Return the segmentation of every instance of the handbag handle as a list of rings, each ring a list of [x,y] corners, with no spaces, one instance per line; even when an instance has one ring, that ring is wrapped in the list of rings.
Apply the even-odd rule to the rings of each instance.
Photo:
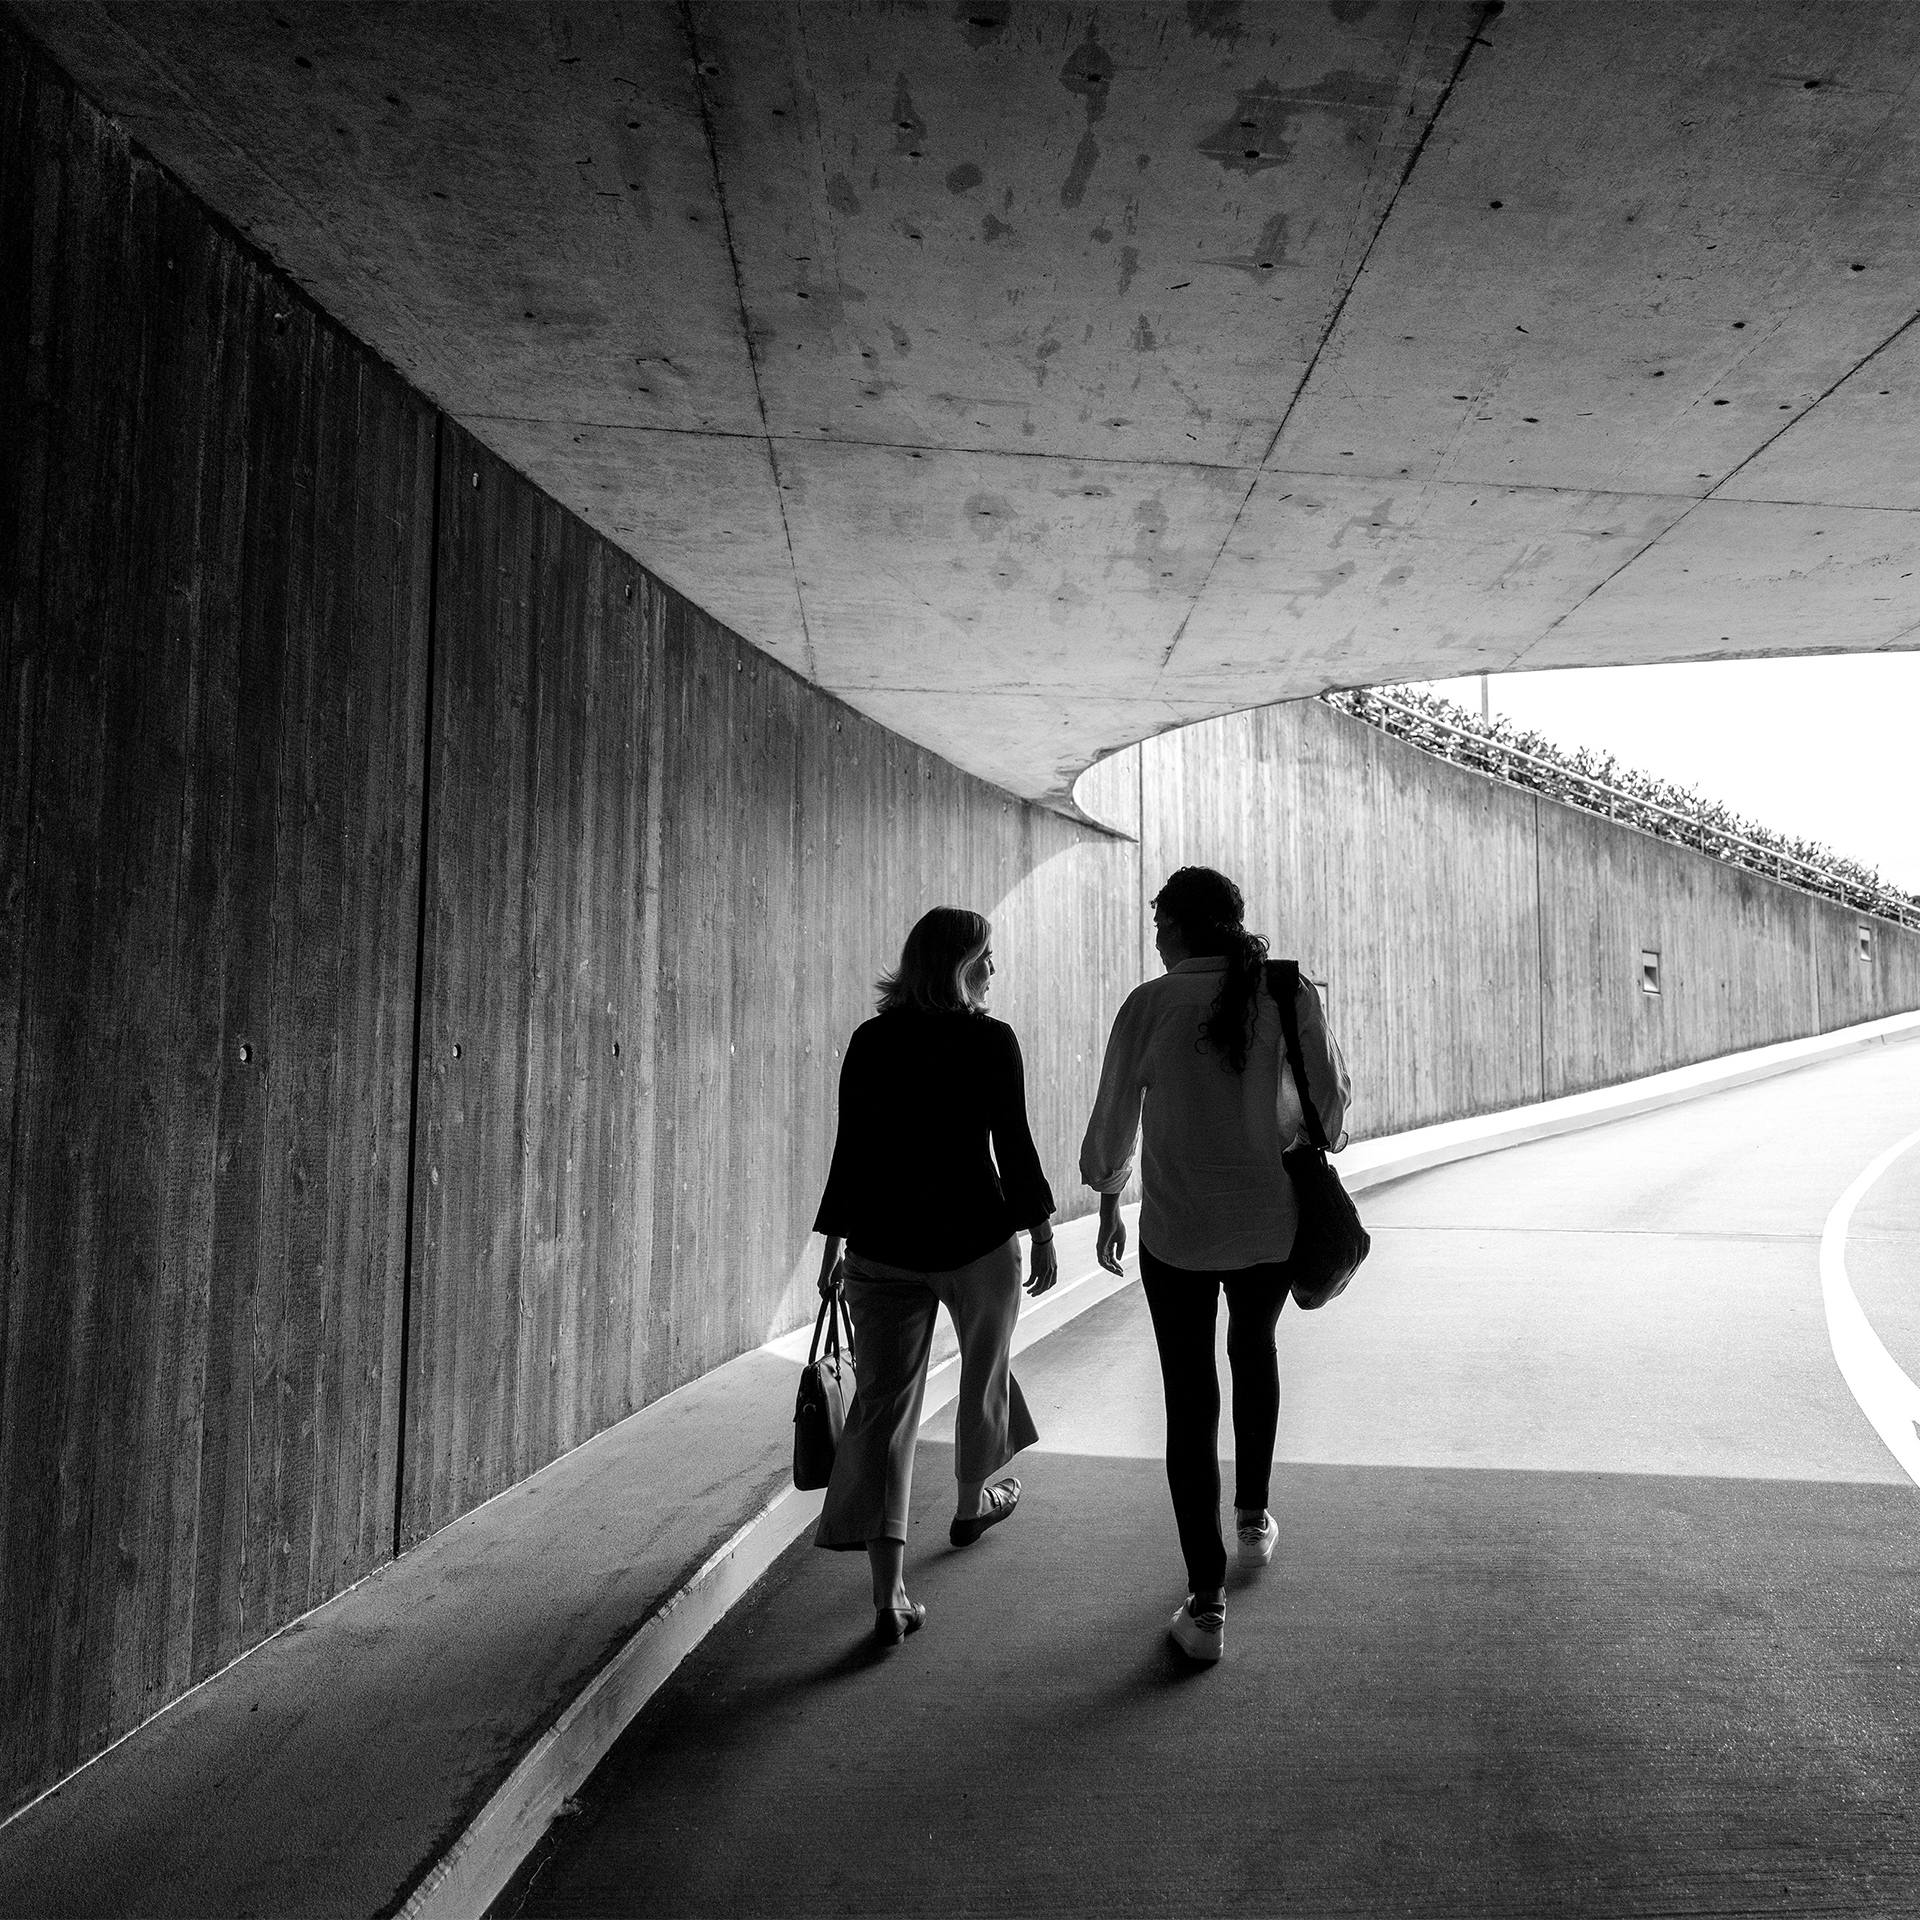
[[[1279,1007],[1287,1059],[1312,1146],[1324,1154],[1328,1149],[1328,1142],[1307,1083],[1297,1020],[1296,998],[1301,975],[1297,960],[1280,960],[1267,963],[1268,985]]]
[[[824,1340],[824,1350],[829,1357],[838,1357],[842,1354],[841,1317],[846,1316],[845,1350],[850,1356],[853,1346],[852,1323],[844,1299],[843,1283],[836,1279],[822,1297],[808,1353],[807,1365],[812,1366],[820,1356]]]

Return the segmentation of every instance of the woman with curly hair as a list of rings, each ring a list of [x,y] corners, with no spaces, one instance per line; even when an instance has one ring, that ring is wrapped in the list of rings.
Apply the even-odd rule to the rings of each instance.
[[[1189,1582],[1189,1601],[1174,1614],[1170,1635],[1195,1660],[1217,1661],[1223,1651],[1226,1556],[1220,1521],[1219,1388],[1213,1346],[1217,1299],[1226,1292],[1233,1399],[1238,1556],[1244,1567],[1268,1564],[1279,1534],[1266,1503],[1280,1407],[1275,1328],[1291,1284],[1288,1261],[1299,1216],[1281,1153],[1304,1132],[1304,1117],[1286,1060],[1280,1010],[1271,993],[1266,940],[1246,931],[1241,890],[1212,868],[1187,867],[1174,872],[1153,902],[1157,949],[1167,972],[1132,992],[1115,1020],[1081,1156],[1082,1178],[1102,1194],[1097,1256],[1117,1274],[1126,1242],[1118,1201],[1131,1175],[1136,1136],[1142,1136],[1140,1266],[1162,1368],[1167,1420],[1167,1474]],[[1293,1005],[1309,1091],[1329,1142],[1342,1145],[1349,1079],[1312,983],[1301,974]]]
[[[819,1282],[823,1295],[842,1275],[854,1328],[857,1388],[834,1461],[815,1544],[869,1554],[877,1640],[894,1645],[923,1624],[926,1610],[906,1596],[903,1571],[912,1471],[937,1308],[947,1306],[959,1337],[961,1370],[956,1409],[957,1506],[948,1536],[955,1547],[968,1545],[1012,1513],[1022,1491],[1018,1479],[991,1477],[1038,1436],[1008,1362],[1022,1287],[1018,1229],[1033,1236],[1027,1292],[1045,1293],[1058,1277],[1049,1221],[1055,1205],[1027,1125],[1021,1050],[1012,1029],[984,1012],[993,970],[990,923],[965,908],[937,907],[923,916],[908,935],[897,969],[879,983],[879,1010],[853,1033],[842,1066],[836,1146],[814,1230],[828,1237]]]

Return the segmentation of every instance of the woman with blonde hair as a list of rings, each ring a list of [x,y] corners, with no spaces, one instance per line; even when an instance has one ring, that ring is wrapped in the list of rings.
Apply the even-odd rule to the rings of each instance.
[[[835,1457],[815,1544],[832,1550],[867,1550],[878,1641],[894,1645],[923,1624],[926,1610],[906,1595],[903,1568],[912,1472],[937,1308],[946,1305],[958,1334],[961,1367],[956,1414],[957,1504],[948,1535],[954,1547],[968,1545],[1012,1513],[1022,1492],[1018,1479],[991,1477],[1038,1436],[1008,1362],[1022,1286],[1018,1229],[1033,1235],[1026,1291],[1041,1294],[1057,1279],[1050,1218],[1055,1206],[1027,1125],[1021,1051],[1012,1029],[984,1012],[993,968],[988,921],[965,908],[937,907],[910,931],[895,971],[880,981],[878,1012],[853,1033],[842,1065],[835,1153],[814,1226],[827,1240],[820,1278],[822,1294],[843,1279],[854,1328],[857,1389]]]
[[[1267,941],[1245,929],[1243,896],[1231,880],[1210,868],[1176,870],[1153,901],[1156,947],[1167,972],[1132,992],[1115,1020],[1081,1156],[1082,1178],[1102,1195],[1096,1257],[1118,1273],[1126,1239],[1118,1202],[1131,1174],[1136,1135],[1142,1139],[1141,1274],[1161,1362],[1166,1411],[1166,1467],[1190,1592],[1168,1629],[1177,1646],[1197,1661],[1218,1661],[1224,1646],[1226,1552],[1221,1530],[1215,1321],[1219,1294],[1226,1293],[1233,1400],[1238,1557],[1243,1567],[1264,1567],[1274,1552],[1279,1527],[1266,1507],[1280,1400],[1274,1330],[1292,1282],[1288,1264],[1299,1216],[1282,1155],[1306,1130],[1301,1094],[1311,1098],[1328,1142],[1343,1146],[1349,1079],[1312,983],[1285,962],[1267,966]],[[1306,1087],[1294,1085],[1274,985],[1287,983]]]

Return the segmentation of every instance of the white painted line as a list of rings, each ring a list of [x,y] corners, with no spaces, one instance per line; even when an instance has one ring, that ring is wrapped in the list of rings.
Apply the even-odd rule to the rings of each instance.
[[[1899,1157],[1920,1142],[1920,1130],[1895,1143],[1870,1162],[1833,1207],[1822,1230],[1820,1271],[1829,1337],[1836,1362],[1854,1398],[1900,1466],[1918,1484],[1920,1478],[1920,1389],[1903,1371],[1874,1332],[1853,1291],[1845,1266],[1846,1237],[1853,1212],[1872,1186]]]

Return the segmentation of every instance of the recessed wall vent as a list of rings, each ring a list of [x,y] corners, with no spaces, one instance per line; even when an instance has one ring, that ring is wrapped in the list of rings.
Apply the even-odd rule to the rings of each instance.
[[[1870,926],[1861,922],[1857,927],[1857,941],[1858,957],[1864,961],[1872,961],[1872,931]]]
[[[1640,987],[1642,992],[1648,995],[1658,996],[1661,992],[1660,969],[1660,955],[1658,951],[1642,949],[1640,956]]]

